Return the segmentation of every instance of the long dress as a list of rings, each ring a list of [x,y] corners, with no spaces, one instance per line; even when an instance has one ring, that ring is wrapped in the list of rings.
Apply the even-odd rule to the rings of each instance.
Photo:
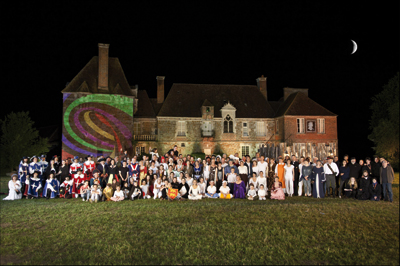
[[[279,181],[282,185],[283,192],[286,192],[286,189],[284,175],[284,168],[285,164],[283,162],[282,164],[278,164],[275,169],[276,169],[275,172],[276,172],[278,177],[279,177]]]
[[[115,178],[117,181],[117,183],[120,182],[120,178],[118,178],[117,171],[118,173],[118,169],[116,165],[110,165],[109,168],[109,172],[108,183],[112,183],[112,180]]]
[[[311,180],[314,181],[313,190],[313,197],[316,198],[324,198],[325,196],[325,192],[323,188],[323,182],[325,182],[325,176],[324,172],[323,167],[318,168],[314,166],[313,171],[311,176]]]
[[[240,184],[234,183],[234,197],[236,198],[245,199],[246,197],[246,186],[244,181],[240,181],[242,182]]]
[[[275,172],[276,165],[274,162],[273,164],[269,164],[269,169],[267,181],[268,187],[269,192],[272,188],[274,184]]]
[[[280,181],[278,184],[274,183],[274,186],[272,188],[271,195],[271,199],[285,200],[285,195],[282,188],[282,184]]]
[[[9,195],[5,198],[2,200],[17,200],[22,198],[21,185],[21,183],[18,179],[14,184],[13,180],[10,180],[8,184],[9,190]],[[16,192],[15,189],[19,190],[19,193]]]
[[[200,193],[200,187],[198,186],[195,188],[194,189],[192,185],[189,190],[188,197],[189,200],[200,200],[202,199],[202,195]]]

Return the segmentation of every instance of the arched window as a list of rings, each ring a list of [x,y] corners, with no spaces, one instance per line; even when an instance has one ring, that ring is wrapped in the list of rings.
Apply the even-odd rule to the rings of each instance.
[[[233,121],[229,114],[224,118],[224,133],[233,133]]]

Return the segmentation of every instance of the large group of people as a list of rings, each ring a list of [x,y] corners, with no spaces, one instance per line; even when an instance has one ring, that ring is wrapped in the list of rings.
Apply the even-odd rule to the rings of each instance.
[[[376,156],[357,162],[356,158],[345,155],[341,162],[337,156],[321,159],[290,156],[276,158],[266,158],[258,153],[252,158],[247,155],[240,159],[237,153],[229,156],[225,154],[208,156],[204,159],[188,155],[184,156],[178,152],[177,145],[161,157],[155,148],[149,156],[134,156],[130,158],[126,151],[122,156],[113,158],[100,156],[96,159],[89,154],[85,159],[77,157],[62,160],[56,155],[47,163],[45,154],[39,157],[24,157],[20,163],[17,173],[13,174],[9,183],[9,194],[4,200],[47,198],[52,199],[59,197],[67,199],[78,198],[88,202],[134,200],[142,199],[177,200],[200,200],[206,198],[262,200],[272,199],[283,200],[287,197],[300,196],[319,198],[332,197],[379,201],[384,200],[393,201],[392,185],[394,177],[393,167],[384,159]]]

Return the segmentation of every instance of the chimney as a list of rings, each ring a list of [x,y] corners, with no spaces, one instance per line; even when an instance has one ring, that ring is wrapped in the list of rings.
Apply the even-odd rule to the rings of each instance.
[[[257,81],[257,85],[265,99],[268,100],[267,95],[267,89],[266,76],[265,78],[263,74],[262,76],[256,79]]]
[[[165,76],[158,76],[156,77],[157,83],[157,103],[163,103],[164,99],[164,84]]]
[[[308,88],[296,88],[284,87],[283,92],[284,90],[284,102],[291,94],[295,93],[300,92],[307,96],[308,98]]]
[[[98,88],[99,90],[108,91],[108,79],[109,51],[109,44],[98,43],[99,53],[98,61],[99,63],[98,70]]]

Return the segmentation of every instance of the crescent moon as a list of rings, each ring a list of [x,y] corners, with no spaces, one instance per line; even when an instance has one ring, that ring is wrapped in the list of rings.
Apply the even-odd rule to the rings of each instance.
[[[356,42],[352,40],[351,40],[353,43],[353,50],[351,54],[353,54],[357,51],[357,47],[358,47]]]

